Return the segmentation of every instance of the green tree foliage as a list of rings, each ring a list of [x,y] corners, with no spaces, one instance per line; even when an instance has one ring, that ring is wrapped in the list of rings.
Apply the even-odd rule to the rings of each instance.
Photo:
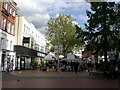
[[[77,47],[81,45],[80,39],[76,39],[76,28],[74,23],[73,25],[73,20],[71,16],[72,15],[68,15],[60,14],[59,15],[56,19],[52,18],[49,19],[48,24],[47,32],[46,34],[47,38],[53,46],[58,45],[62,45],[63,47],[63,53],[61,54],[65,54],[64,55],[71,52],[72,54],[72,49],[73,51],[74,47]]]
[[[101,56],[104,55],[106,61],[107,61],[107,57],[108,51],[114,50],[116,48],[114,47],[116,40],[117,42],[117,37],[115,37],[119,34],[118,33],[113,27],[115,23],[116,18],[114,17],[116,17],[114,8],[115,4],[114,2],[93,2],[89,3],[91,4],[91,11],[86,11],[88,17],[87,24],[85,24],[86,30],[87,31],[83,32],[84,40],[85,41],[87,50],[91,51],[92,54],[101,55]]]
[[[51,47],[50,50],[50,52],[54,52],[54,47]]]
[[[119,47],[120,43],[120,2],[116,4],[115,7],[116,16],[116,20],[114,21],[116,21],[114,26],[114,30],[115,28],[118,33],[117,38],[118,39],[115,43],[115,45],[117,52],[120,52],[120,45]]]

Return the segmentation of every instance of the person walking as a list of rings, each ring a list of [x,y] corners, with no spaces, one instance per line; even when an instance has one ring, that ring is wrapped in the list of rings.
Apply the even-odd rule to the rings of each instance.
[[[74,68],[76,75],[78,71],[78,69],[79,63],[77,62],[75,62],[74,64]]]
[[[7,69],[8,73],[10,70],[10,63],[11,62],[7,61]]]
[[[12,73],[13,69],[13,61],[11,61],[10,64],[10,70]]]

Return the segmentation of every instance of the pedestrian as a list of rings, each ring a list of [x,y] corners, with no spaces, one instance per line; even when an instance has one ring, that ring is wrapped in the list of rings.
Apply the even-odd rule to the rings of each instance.
[[[75,62],[74,64],[74,68],[76,75],[78,71],[78,69],[79,63],[77,62]]]
[[[71,61],[70,65],[71,63],[71,71],[73,71],[73,62]]]
[[[10,63],[11,62],[7,61],[7,69],[8,73],[10,70]]]
[[[10,70],[12,73],[13,69],[13,62],[11,60],[10,65]]]
[[[38,69],[37,68],[37,63],[35,61],[34,66],[34,70]]]

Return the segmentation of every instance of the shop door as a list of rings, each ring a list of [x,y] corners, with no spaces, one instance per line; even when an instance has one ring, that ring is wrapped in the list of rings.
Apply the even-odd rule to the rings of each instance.
[[[20,68],[21,70],[25,70],[25,60],[21,60],[20,63]]]

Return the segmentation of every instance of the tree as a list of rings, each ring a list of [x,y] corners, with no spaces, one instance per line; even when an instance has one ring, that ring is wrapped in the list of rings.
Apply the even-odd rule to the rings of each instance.
[[[72,49],[73,51],[74,47],[77,47],[81,45],[80,39],[76,39],[76,28],[74,22],[73,24],[73,20],[71,16],[69,15],[59,14],[59,15],[55,20],[54,18],[50,18],[48,22],[48,26],[46,34],[47,38],[53,46],[58,45],[62,45],[63,47],[63,52],[62,54],[66,55],[66,54],[71,52],[72,54]]]
[[[116,51],[119,52],[120,52],[120,45],[119,47],[120,43],[120,2],[118,2],[115,6],[116,18],[116,20],[114,21],[116,21],[114,26],[114,30],[115,28],[118,33],[117,38],[118,39],[115,43]]]
[[[50,52],[54,52],[54,48],[53,45],[50,49]]]
[[[106,62],[107,60],[107,56],[108,52],[115,49],[114,44],[117,39],[118,32],[113,27],[113,26],[115,23],[115,13],[114,9],[115,3],[113,2],[92,2],[90,3],[91,5],[91,10],[93,11],[86,11],[88,17],[87,24],[85,24],[86,30],[83,34],[84,36],[84,40],[86,43],[86,48],[90,51],[91,51],[92,54],[100,55],[102,56],[103,54]]]

